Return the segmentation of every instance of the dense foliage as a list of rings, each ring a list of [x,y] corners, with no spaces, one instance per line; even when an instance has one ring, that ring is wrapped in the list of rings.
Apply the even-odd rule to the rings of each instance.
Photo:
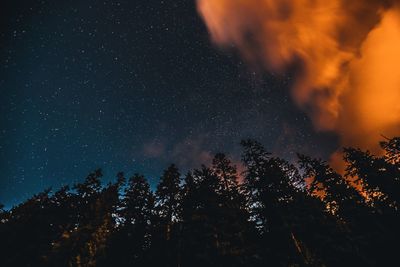
[[[297,163],[291,163],[267,153],[261,144],[251,140],[242,141],[245,172],[241,174],[225,155],[217,153],[211,165],[191,171],[183,177],[176,166],[172,165],[165,170],[154,193],[144,176],[137,174],[128,179],[120,172],[115,182],[105,185],[101,183],[102,172],[98,170],[90,174],[84,182],[52,192],[48,189],[8,211],[0,207],[0,266],[254,266],[389,266],[396,265],[399,235],[400,167],[400,137],[380,143],[385,153],[381,156],[376,156],[367,151],[351,148],[344,149],[344,157],[347,167],[344,176],[337,173],[324,161],[300,155]]]

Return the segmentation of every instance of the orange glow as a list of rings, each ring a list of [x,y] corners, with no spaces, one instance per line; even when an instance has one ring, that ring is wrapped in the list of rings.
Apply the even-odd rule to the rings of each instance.
[[[355,1],[333,0],[197,0],[198,9],[208,28],[213,41],[223,47],[236,47],[243,57],[250,63],[263,65],[266,70],[283,73],[294,70],[296,81],[292,89],[293,98],[298,106],[308,112],[317,131],[334,131],[339,135],[342,146],[354,146],[380,153],[378,145],[381,135],[392,136],[400,134],[400,11],[397,0],[375,1],[359,0]],[[336,153],[332,158],[332,162],[339,170],[342,165],[340,157]]]

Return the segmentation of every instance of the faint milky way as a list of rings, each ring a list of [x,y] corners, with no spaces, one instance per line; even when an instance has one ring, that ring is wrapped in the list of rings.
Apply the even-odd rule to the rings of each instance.
[[[12,205],[47,187],[57,187],[79,181],[90,171],[101,166],[108,179],[112,179],[117,171],[144,173],[154,185],[163,169],[173,160],[184,170],[206,162],[210,154],[220,151],[229,153],[238,161],[240,148],[238,144],[242,138],[255,138],[265,144],[272,152],[292,158],[296,151],[324,157],[336,149],[335,137],[314,133],[308,118],[294,106],[288,93],[291,77],[279,77],[248,68],[233,52],[219,50],[211,44],[207,31],[196,11],[194,1],[69,1],[65,4],[58,1],[24,0],[1,4],[0,69],[1,109],[0,118],[0,202]]]

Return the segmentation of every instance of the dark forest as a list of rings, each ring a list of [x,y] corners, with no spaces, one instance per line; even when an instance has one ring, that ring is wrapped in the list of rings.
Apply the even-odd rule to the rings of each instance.
[[[144,175],[136,174],[129,178],[118,172],[115,182],[102,184],[102,170],[97,170],[87,176],[84,182],[64,187],[56,191],[49,189],[8,210],[1,209],[0,217],[1,255],[1,266],[392,266],[397,260],[399,230],[400,162],[400,138],[392,138],[379,143],[385,153],[381,157],[356,148],[344,148],[343,153],[347,171],[342,175],[336,172],[324,161],[298,154],[298,161],[292,163],[269,154],[260,143],[252,140],[242,140],[244,172],[240,174],[225,154],[216,154],[210,166],[204,166],[182,175],[176,165],[170,165],[162,175],[156,190],[152,190]]]
[[[346,267],[399,266],[400,207],[400,0],[144,0],[74,0],[62,1],[40,0],[4,0],[0,5],[0,267],[266,267]]]

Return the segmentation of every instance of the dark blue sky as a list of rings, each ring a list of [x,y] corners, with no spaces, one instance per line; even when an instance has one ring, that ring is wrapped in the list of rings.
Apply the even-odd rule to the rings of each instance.
[[[244,138],[254,138],[264,143],[267,148],[278,155],[293,159],[295,151],[324,157],[336,147],[335,137],[313,133],[309,119],[294,106],[288,93],[291,77],[259,72],[256,68],[250,68],[230,51],[220,51],[211,44],[205,27],[196,12],[194,0],[170,1],[141,1],[135,0],[107,1],[87,0],[83,1],[11,0],[2,2],[0,12],[0,93],[1,97],[0,126],[0,202],[9,207],[50,186],[54,188],[82,180],[88,172],[99,167],[103,169],[107,179],[113,179],[117,171],[144,173],[154,186],[162,170],[173,161],[184,171],[208,162],[213,153],[221,151],[231,154],[236,162],[240,159],[239,141]]]

